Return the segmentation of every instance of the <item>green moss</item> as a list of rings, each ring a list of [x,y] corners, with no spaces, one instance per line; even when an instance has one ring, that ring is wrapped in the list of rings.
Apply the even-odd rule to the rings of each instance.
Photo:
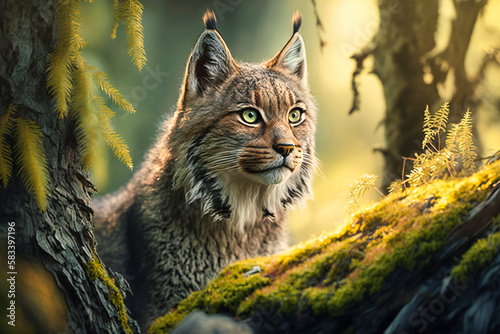
[[[128,323],[128,318],[126,314],[126,308],[124,302],[123,297],[120,291],[116,286],[113,279],[110,279],[108,275],[100,262],[94,257],[90,261],[86,263],[86,272],[90,279],[94,280],[98,279],[100,281],[105,285],[108,290],[108,298],[116,310],[118,315],[118,318],[122,327],[126,333],[132,333]]]
[[[429,184],[409,189],[405,192],[391,195],[370,207],[363,209],[363,213],[348,218],[345,229],[340,234],[325,234],[294,247],[282,254],[239,262],[227,268],[203,290],[195,293],[180,303],[176,310],[157,320],[150,329],[151,333],[165,333],[172,329],[185,315],[197,308],[209,313],[220,312],[243,318],[262,307],[272,307],[280,313],[287,314],[311,310],[316,314],[342,315],[367,297],[376,294],[384,288],[387,280],[396,269],[416,270],[428,266],[433,255],[445,246],[449,234],[475,205],[485,199],[493,184],[500,179],[500,161],[485,167],[479,172],[469,177],[435,181]],[[492,258],[491,252],[495,244],[498,251],[499,236],[491,235],[487,240],[475,246],[479,250],[471,252],[462,268],[476,268],[478,257]],[[257,264],[263,269],[261,273],[244,278],[243,274]]]
[[[452,277],[459,279],[464,285],[471,278],[480,273],[482,270],[487,268],[495,258],[500,250],[500,231],[487,236],[486,238],[480,239],[466,252],[464,253],[460,262],[452,269],[451,273]],[[494,221],[494,225],[500,225],[500,214]]]
[[[241,301],[251,295],[255,290],[266,287],[271,284],[271,279],[259,273],[247,277],[243,277],[244,273],[248,272],[253,266],[258,265],[265,267],[269,265],[269,258],[257,258],[239,262],[228,267],[222,271],[218,278],[209,283],[203,290],[193,293],[187,298],[180,303],[176,309],[165,316],[157,319],[151,326],[147,332],[151,334],[168,333],[185,315],[194,310],[199,309],[209,313],[224,312],[234,314]]]

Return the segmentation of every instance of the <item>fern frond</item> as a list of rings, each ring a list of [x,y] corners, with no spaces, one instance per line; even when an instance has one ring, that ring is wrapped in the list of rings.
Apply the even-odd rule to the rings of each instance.
[[[432,129],[433,125],[433,119],[431,114],[430,113],[428,105],[426,105],[426,109],[424,111],[424,124],[423,128],[424,138],[422,144],[422,149],[426,149],[425,148],[427,144],[432,142],[434,138],[435,133]]]
[[[93,159],[93,154],[95,154],[95,150],[93,149],[96,144],[98,132],[96,131],[98,124],[95,113],[92,109],[91,104],[91,98],[92,94],[91,89],[91,81],[89,76],[91,72],[88,68],[83,59],[79,59],[78,69],[75,69],[74,74],[75,87],[73,97],[73,111],[76,122],[76,135],[79,143],[82,162],[82,165],[87,169],[92,165]]]
[[[457,140],[459,149],[462,159],[463,166],[466,172],[473,172],[475,169],[475,163],[477,159],[476,147],[473,142],[473,134],[472,132],[473,124],[470,110],[468,109],[465,114],[458,126],[459,130]]]
[[[441,131],[446,132],[446,128],[448,120],[449,110],[449,102],[445,102],[438,111],[435,116],[434,125],[435,128],[437,132]]]
[[[128,48],[128,53],[132,60],[134,65],[140,70],[145,66],[146,58],[144,46],[143,26],[141,20],[142,20],[143,6],[138,0],[127,0],[121,4],[121,17],[125,22],[125,28],[127,36]]]
[[[457,141],[458,134],[460,129],[458,124],[452,124],[450,129],[447,134],[445,145],[445,148],[451,152],[453,154],[459,154],[458,148],[456,143]]]
[[[133,166],[132,159],[129,152],[129,149],[125,142],[123,138],[120,137],[112,127],[110,121],[109,112],[110,110],[102,102],[101,104],[97,98],[97,102],[95,99],[96,106],[99,110],[99,123],[101,127],[104,134],[104,138],[106,142],[111,148],[116,157],[129,168],[132,170]],[[104,107],[104,109],[100,108]]]
[[[103,72],[94,67],[88,66],[93,72],[93,76],[97,83],[99,87],[105,94],[109,96],[116,105],[122,109],[130,113],[135,113],[135,110],[130,102],[128,102],[114,86],[110,83],[107,75]]]
[[[18,174],[25,185],[26,189],[35,194],[37,203],[42,212],[47,208],[47,200],[49,176],[42,139],[43,135],[37,124],[31,120],[17,117],[15,121],[14,135],[15,143],[16,162],[19,167]]]
[[[353,196],[358,198],[364,195],[366,191],[370,189],[375,187],[375,183],[377,179],[377,176],[372,174],[365,174],[360,177],[361,178],[356,179],[354,184],[350,187],[352,190],[352,194]]]
[[[439,132],[446,132],[446,128],[448,119],[449,111],[449,103],[446,101],[436,113],[435,115],[431,115],[427,105],[424,114],[424,125],[423,127],[424,139],[422,143],[422,149],[425,149],[426,146],[434,141],[436,134],[439,138]],[[439,147],[440,144],[436,145]]]
[[[16,112],[12,102],[8,107],[4,115],[0,119],[0,181],[5,189],[7,186],[10,180],[12,173],[13,160],[12,159],[12,151],[10,145],[7,143],[6,136],[12,136],[13,128],[11,114]]]

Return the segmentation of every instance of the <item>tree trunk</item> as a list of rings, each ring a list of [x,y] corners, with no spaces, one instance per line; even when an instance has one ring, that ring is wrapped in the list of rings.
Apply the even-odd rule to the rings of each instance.
[[[50,174],[48,205],[45,212],[40,211],[32,194],[26,192],[24,185],[16,175],[18,167],[14,166],[13,176],[7,188],[0,188],[0,228],[6,233],[8,222],[15,222],[17,252],[39,263],[52,274],[65,297],[67,308],[68,331],[72,333],[126,333],[127,324],[135,329],[135,322],[125,316],[120,321],[117,310],[118,301],[111,301],[110,281],[105,271],[100,273],[91,273],[90,261],[98,256],[94,254],[95,242],[92,232],[92,210],[89,190],[93,187],[88,173],[79,164],[78,150],[74,134],[74,122],[68,117],[60,120],[52,109],[51,98],[46,89],[46,67],[48,54],[54,50],[56,43],[54,24],[55,4],[53,0],[0,0],[0,109],[3,113],[12,102],[15,106],[17,115],[35,121],[42,130],[44,137],[43,141]]]
[[[476,22],[487,1],[465,0],[466,1],[453,0],[457,17],[451,22],[451,31],[447,46],[442,50],[436,50],[435,38],[439,13],[439,0],[408,1],[379,0],[380,23],[378,32],[371,43],[360,54],[352,55],[358,66],[353,75],[354,102],[350,113],[359,108],[359,97],[355,80],[363,68],[363,62],[369,54],[374,56],[373,73],[378,76],[382,84],[386,103],[386,111],[384,120],[386,147],[378,150],[383,153],[385,161],[383,184],[384,189],[395,179],[401,178],[404,157],[414,157],[414,152],[421,152],[423,115],[426,104],[434,113],[444,101],[438,90],[438,85],[444,85],[449,75],[454,74],[454,80],[450,82],[455,90],[450,102],[450,123],[458,123],[467,109],[475,110],[480,99],[475,93],[475,88],[482,78],[488,62],[488,56],[476,76],[468,76],[465,70],[465,58]],[[406,175],[412,167],[408,163],[403,174]]]
[[[426,84],[423,79],[424,73],[421,58],[435,47],[434,35],[436,31],[438,15],[438,2],[434,0],[406,1],[395,8],[392,0],[379,0],[379,7],[381,24],[378,32],[374,39],[375,47],[373,51],[374,60],[374,72],[382,82],[386,104],[386,113],[383,123],[385,127],[386,150],[384,154],[385,164],[383,182],[385,186],[395,179],[401,178],[402,157],[411,157],[413,152],[420,150],[423,137],[421,129],[424,114],[425,104],[433,105],[439,98],[436,86]]]

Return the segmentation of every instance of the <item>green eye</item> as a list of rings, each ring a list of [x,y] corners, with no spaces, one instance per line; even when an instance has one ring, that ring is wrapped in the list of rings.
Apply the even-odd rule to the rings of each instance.
[[[301,121],[303,112],[302,110],[298,108],[295,108],[291,110],[288,115],[288,119],[290,123],[297,123]]]
[[[253,109],[246,109],[241,112],[241,118],[247,123],[252,124],[256,123],[259,119],[259,116],[258,111],[257,111]]]

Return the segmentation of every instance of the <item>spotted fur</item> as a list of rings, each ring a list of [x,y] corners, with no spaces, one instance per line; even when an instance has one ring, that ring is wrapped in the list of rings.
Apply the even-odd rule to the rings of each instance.
[[[128,297],[126,301],[143,328],[158,316],[165,313],[193,291],[199,290],[218,274],[221,269],[237,260],[276,253],[284,249],[288,242],[288,229],[286,223],[286,211],[310,196],[314,163],[314,140],[316,116],[315,106],[307,85],[307,72],[304,42],[298,31],[301,20],[298,15],[294,19],[294,33],[283,49],[269,61],[264,63],[236,63],[215,26],[215,15],[208,13],[204,18],[207,30],[202,33],[194,47],[188,63],[176,113],[162,124],[160,134],[140,169],[122,190],[95,203],[96,212],[95,221],[99,254],[112,269],[123,273],[131,284],[135,296]],[[248,124],[243,115],[244,110],[249,110],[260,121]]]

